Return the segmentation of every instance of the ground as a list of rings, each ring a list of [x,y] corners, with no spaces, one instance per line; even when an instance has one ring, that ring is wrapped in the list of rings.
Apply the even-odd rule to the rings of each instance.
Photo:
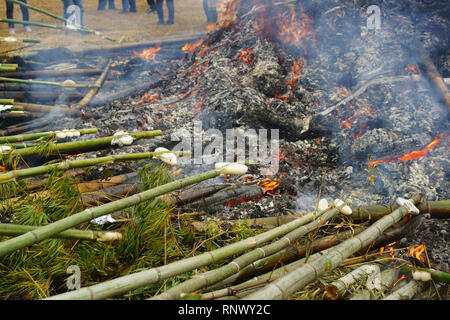
[[[97,11],[98,1],[93,0],[84,1],[85,12],[84,17],[85,25],[90,28],[103,33],[109,37],[119,41],[131,41],[148,40],[170,35],[201,32],[206,30],[206,17],[200,0],[189,0],[175,1],[175,25],[157,25],[157,15],[144,13],[148,8],[146,0],[137,0],[137,13],[119,14],[122,5],[120,0],[115,0],[116,10]],[[16,33],[14,37],[20,41],[14,42],[6,42],[3,38],[9,36],[8,23],[0,23],[0,30],[0,55],[15,55],[22,54],[28,50],[45,49],[63,46],[70,47],[90,46],[98,44],[109,44],[114,43],[94,35],[81,34],[77,32],[67,33],[61,30],[32,26],[32,33],[26,33],[22,25],[16,25]],[[62,17],[63,6],[61,0],[33,0],[27,2],[31,5],[43,9]],[[54,25],[61,23],[55,19],[30,9],[30,21]],[[19,5],[14,5],[14,19],[23,20]],[[6,13],[5,1],[0,1],[0,17],[5,19]],[[37,39],[42,42],[38,44],[21,43],[20,39]],[[167,9],[164,4],[165,17],[167,20]],[[9,50],[24,47],[28,48],[11,51]]]

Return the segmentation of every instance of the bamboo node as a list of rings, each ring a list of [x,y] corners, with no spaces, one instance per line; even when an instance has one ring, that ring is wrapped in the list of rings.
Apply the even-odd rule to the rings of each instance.
[[[408,211],[408,213],[413,213],[411,214],[416,215],[420,213],[419,209],[415,206],[413,201],[410,199],[406,199],[399,197],[398,199],[397,197],[396,203],[400,206],[404,206]]]

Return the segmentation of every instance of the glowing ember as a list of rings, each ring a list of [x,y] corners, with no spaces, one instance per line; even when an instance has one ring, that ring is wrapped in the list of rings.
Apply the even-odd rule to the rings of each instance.
[[[155,47],[145,49],[140,53],[139,53],[134,50],[133,49],[133,54],[132,58],[139,58],[137,57],[147,60],[155,60],[156,54],[158,52],[161,50],[161,45],[159,44]]]
[[[410,71],[415,74],[420,74],[420,70],[413,65],[407,65],[405,68],[405,70]]]
[[[0,166],[0,171],[5,171],[8,169],[4,166]]]
[[[240,62],[241,62],[248,65],[253,65],[255,58],[252,54],[253,49],[250,48],[245,50],[239,51],[239,53],[238,54]]]
[[[441,139],[440,137],[436,137],[432,142],[427,145],[424,149],[420,150],[416,150],[406,154],[401,157],[397,158],[391,158],[372,161],[368,162],[370,166],[375,166],[379,163],[388,162],[395,162],[400,160],[404,161],[415,160],[413,159],[418,159],[427,155],[428,151],[434,149],[436,145],[439,141]]]
[[[185,52],[190,52],[188,53],[193,54],[198,47],[203,43],[203,39],[199,39],[198,41],[192,44],[188,43],[187,43],[182,47],[182,51]]]
[[[142,95],[141,101],[145,101],[144,100],[148,102],[156,101],[161,100],[161,98],[159,94],[160,93],[153,94],[155,95],[150,95],[146,93],[145,93],[143,97]]]
[[[411,256],[422,262],[425,262],[425,257],[423,254],[425,250],[425,245],[423,244],[419,244],[421,245],[414,246],[411,248],[409,253],[410,255]]]
[[[406,275],[403,275],[397,280],[396,281],[393,285],[392,288],[393,286],[393,288],[397,286],[398,283],[402,280],[406,278]]]

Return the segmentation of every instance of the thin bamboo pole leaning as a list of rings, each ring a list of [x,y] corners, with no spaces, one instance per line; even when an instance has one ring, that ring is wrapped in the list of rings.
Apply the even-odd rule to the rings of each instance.
[[[162,130],[154,130],[152,131],[146,131],[122,134],[121,135],[104,137],[95,139],[69,142],[61,143],[51,143],[45,148],[44,152],[34,147],[30,148],[16,149],[10,151],[6,153],[0,154],[0,159],[4,159],[8,157],[22,157],[34,155],[39,154],[44,155],[54,153],[61,153],[71,151],[79,151],[88,149],[93,148],[98,148],[110,145],[113,139],[118,139],[124,136],[132,136],[134,140],[140,139],[144,139],[162,135]]]
[[[28,134],[16,135],[12,136],[0,137],[0,143],[12,143],[26,141],[35,140],[41,138],[55,138],[58,132],[65,132],[63,131],[47,131],[49,132],[32,133]],[[86,129],[79,129],[69,130],[73,132],[76,131],[80,133],[80,135],[93,134],[99,133],[97,128],[88,128]]]
[[[222,170],[212,170],[203,173],[168,183],[158,187],[153,188],[126,198],[111,202],[100,206],[87,209],[60,220],[41,227],[17,237],[1,242],[0,243],[0,257],[4,256],[16,250],[30,246],[63,231],[77,226],[81,224],[104,215],[124,209],[152,199],[163,194],[182,188],[186,186],[219,176]]]
[[[122,234],[118,232],[106,231],[80,230],[76,229],[69,229],[55,235],[51,238],[71,239],[76,240],[93,240],[103,242],[108,242],[122,239]],[[37,226],[22,225],[7,223],[0,223],[0,236],[18,236],[37,229],[39,227]]]
[[[9,1],[26,7],[37,12],[39,12],[43,14],[66,23],[68,23],[68,20],[62,17],[53,14],[47,11],[30,5],[20,1],[14,0],[9,0]],[[79,31],[95,34],[102,37],[103,38],[111,41],[115,41],[115,40],[108,37],[97,31],[95,31],[85,26],[80,26],[80,29],[74,29],[65,27],[65,29]]]
[[[378,237],[389,227],[400,220],[409,213],[409,209],[405,206],[401,206],[390,214],[377,221],[366,230],[354,237],[349,239],[334,247],[327,255],[316,261],[302,265],[301,267],[291,272],[260,290],[244,298],[250,300],[264,300],[283,299],[294,293],[324,273],[332,270],[342,264],[345,259],[368,245]],[[416,196],[411,200],[415,204],[419,203],[420,197]]]
[[[104,70],[95,83],[95,87],[89,90],[87,94],[83,97],[83,99],[73,106],[71,106],[77,108],[82,107],[86,107],[101,87],[103,84],[109,71],[111,64],[112,60],[110,59],[107,64]]]
[[[344,205],[328,210],[322,214],[316,219],[306,225],[301,226],[287,234],[282,238],[274,242],[263,247],[259,247],[235,259],[229,263],[217,269],[202,274],[198,274],[189,280],[185,281],[179,285],[175,286],[161,294],[152,298],[151,300],[171,300],[180,298],[181,294],[185,293],[189,293],[218,282],[238,272],[250,264],[258,260],[271,255],[285,248],[303,236],[324,224],[339,212]],[[310,215],[298,219],[308,221],[310,221]]]
[[[83,288],[70,292],[50,297],[47,299],[56,300],[98,300],[103,299],[124,293],[150,284],[157,283],[168,278],[214,263],[247,250],[253,249],[273,239],[283,235],[297,228],[304,223],[304,220],[296,219],[296,220],[255,236],[240,241],[212,251],[188,258],[162,266],[134,273],[91,286]],[[313,218],[313,213],[310,217]]]
[[[103,157],[77,160],[68,160],[61,162],[47,165],[11,171],[0,174],[0,184],[25,178],[37,176],[56,171],[66,171],[70,169],[82,168],[113,163],[123,161],[130,161],[150,159],[159,154],[169,153],[169,151],[160,151],[156,152],[139,153],[120,155],[112,155]],[[170,152],[179,155],[184,155],[190,152]]]

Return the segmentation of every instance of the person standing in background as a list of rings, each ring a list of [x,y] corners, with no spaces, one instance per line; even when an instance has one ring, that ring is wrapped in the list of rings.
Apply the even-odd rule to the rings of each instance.
[[[98,10],[100,11],[105,10],[107,2],[108,2],[109,6],[108,7],[109,10],[113,10],[117,9],[115,7],[114,0],[99,0],[98,7],[97,11]]]
[[[79,19],[80,25],[83,25],[83,17],[84,13],[83,0],[62,0],[63,2],[63,17],[67,20],[70,16],[72,14],[67,12],[68,8],[72,5],[75,5],[79,7],[80,11],[80,21]]]
[[[156,5],[155,0],[147,0],[148,6],[149,4],[149,9],[146,10],[146,13],[152,13],[156,12]]]
[[[158,24],[160,25],[165,24],[170,25],[174,24],[174,0],[166,0],[166,4],[168,11],[168,19],[166,23],[164,23],[163,0],[156,0],[156,9],[158,16]]]
[[[13,3],[8,1],[9,0],[5,0],[6,4],[6,15],[8,19],[14,19],[14,16],[13,12],[14,8],[14,4]],[[20,5],[20,8],[22,12],[23,21],[29,21],[29,15],[28,8],[24,6]],[[9,34],[15,34],[15,30],[14,23],[8,23],[9,27]],[[24,27],[26,32],[30,32],[32,31],[30,27],[31,26],[25,25]],[[21,0],[22,2],[27,3],[27,1],[25,0]]]
[[[122,0],[122,10],[120,13],[136,12],[136,0]]]
[[[205,13],[207,17],[207,24],[209,24],[217,22],[218,15],[216,5],[216,0],[203,0],[203,6]]]

